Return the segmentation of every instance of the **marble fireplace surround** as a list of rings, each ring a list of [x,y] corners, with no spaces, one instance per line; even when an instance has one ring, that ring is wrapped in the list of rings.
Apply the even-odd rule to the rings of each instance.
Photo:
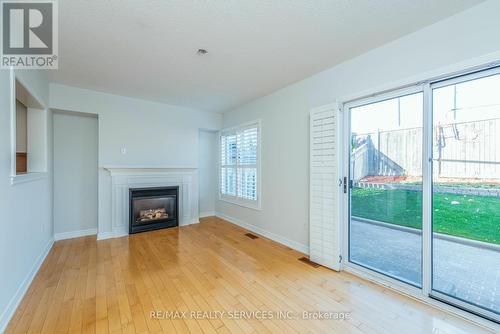
[[[171,186],[179,186],[179,211],[178,215],[179,221],[179,226],[184,226],[199,222],[198,205],[198,174],[196,168],[160,167],[103,167],[111,174],[111,232],[105,232],[99,231],[98,235],[98,239],[105,239],[124,236],[128,235],[129,225],[129,188],[141,188]]]

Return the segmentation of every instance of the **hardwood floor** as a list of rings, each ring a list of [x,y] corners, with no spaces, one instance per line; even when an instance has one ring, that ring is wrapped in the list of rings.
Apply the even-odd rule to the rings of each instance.
[[[210,217],[201,220],[200,224],[133,235],[129,237],[97,241],[94,236],[60,241],[55,244],[10,323],[6,333],[75,333],[82,332],[115,333],[304,333],[308,332],[333,333],[485,333],[488,332],[463,320],[346,273],[337,273],[322,267],[315,268],[299,260],[302,254],[262,237],[254,239],[244,235],[247,231],[218,218]],[[351,312],[348,320],[305,320],[301,318],[303,311]],[[211,313],[209,318],[197,317],[160,313],[152,318],[151,311],[227,311],[224,315]],[[256,313],[262,311],[281,311],[285,313]],[[266,316],[273,319],[258,320]]]

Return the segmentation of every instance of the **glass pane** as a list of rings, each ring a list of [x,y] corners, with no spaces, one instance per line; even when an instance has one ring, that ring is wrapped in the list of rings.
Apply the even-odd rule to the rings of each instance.
[[[422,278],[421,266],[422,252],[421,232],[422,222],[422,134],[423,94],[418,93],[357,107],[351,109],[351,140],[350,173],[353,184],[350,195],[351,212],[349,234],[349,261],[416,286],[421,286]]]
[[[154,221],[163,220],[176,217],[176,208],[175,204],[177,199],[176,196],[171,196],[170,195],[156,198],[154,197],[148,198],[134,199],[132,207],[133,209],[133,215],[134,219],[132,225],[138,225],[149,224]]]
[[[433,205],[432,210],[433,248],[432,289],[453,298],[496,313],[500,313],[500,74],[438,88],[433,90]]]
[[[240,183],[240,187],[238,189],[238,197],[253,200],[257,200],[257,192],[256,194],[257,186],[257,172],[256,168],[238,168],[238,178]]]
[[[225,167],[221,168],[221,193],[227,195],[236,196],[236,169],[234,168],[223,168]]]
[[[221,136],[221,164],[224,165],[236,165],[237,153],[237,136],[235,135],[225,135]]]
[[[238,165],[255,165],[257,162],[257,138],[258,134],[257,127],[253,128],[249,128],[244,130],[238,134]]]

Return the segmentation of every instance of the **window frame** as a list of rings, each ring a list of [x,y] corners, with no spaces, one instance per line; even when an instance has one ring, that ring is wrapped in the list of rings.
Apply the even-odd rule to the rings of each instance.
[[[408,295],[455,315],[461,316],[471,320],[475,323],[491,328],[492,324],[497,324],[498,321],[491,317],[492,312],[481,308],[471,303],[462,303],[459,299],[448,298],[432,290],[432,196],[432,148],[433,138],[432,93],[434,89],[449,85],[468,81],[500,73],[500,61],[496,60],[487,62],[480,58],[477,62],[457,65],[423,74],[415,78],[357,94],[351,95],[338,100],[341,107],[342,120],[341,131],[343,140],[350,131],[350,125],[349,121],[350,109],[356,107],[393,98],[399,95],[406,95],[423,91],[424,97],[422,170],[423,174],[422,188],[423,192],[422,205],[423,212],[422,231],[422,287],[418,288],[388,276],[361,266],[349,261],[349,218],[350,198],[346,193],[340,201],[342,220],[341,232],[343,241],[342,250],[342,257],[346,259],[341,261],[341,270],[348,272],[401,293]],[[343,145],[340,172],[350,179],[350,170],[346,163],[349,155],[349,146]]]
[[[255,210],[262,210],[262,193],[261,189],[262,181],[261,155],[262,149],[262,134],[261,119],[247,122],[234,126],[222,129],[218,133],[218,176],[218,196],[219,200],[228,203]],[[256,187],[256,193],[257,199],[255,200],[246,199],[238,196],[237,191],[235,196],[231,195],[223,194],[221,189],[222,183],[222,168],[224,167],[222,164],[222,157],[221,140],[223,135],[229,132],[237,132],[253,126],[257,126],[257,150],[256,163],[255,165],[257,178]],[[238,169],[238,164],[235,165],[236,172]],[[236,186],[238,190],[238,181],[236,181]]]
[[[382,272],[380,268],[372,268],[366,265],[352,260],[350,243],[351,241],[351,193],[352,189],[349,189],[340,203],[343,207],[343,221],[345,232],[343,236],[344,242],[344,247],[343,251],[346,261],[344,266],[368,273],[376,273],[378,277],[382,277],[401,286],[408,287],[409,290],[416,291],[424,290],[426,270],[426,264],[427,254],[424,246],[427,241],[424,232],[426,226],[425,217],[422,218],[421,250],[420,272],[422,277],[422,281],[420,287],[417,283],[393,276],[386,272]],[[423,147],[422,155],[426,154],[425,150],[426,146],[424,142],[426,134],[425,135],[426,115],[425,116],[426,93],[423,84],[417,84],[412,86],[399,88],[370,96],[347,102],[342,104],[342,110],[344,117],[342,126],[343,128],[343,140],[349,143],[350,141],[348,137],[351,133],[351,115],[352,109],[417,94],[422,94],[422,149]],[[347,176],[348,181],[352,179],[352,171],[347,166],[347,160],[350,165],[350,149],[347,144],[341,154],[343,159],[341,166],[343,175]],[[422,177],[425,172],[425,159],[421,161]],[[422,180],[421,188],[423,195],[425,185]],[[420,209],[424,213],[424,199]]]
[[[48,141],[49,121],[48,117],[49,113],[47,107],[44,103],[40,103],[41,99],[34,94],[23,81],[22,78],[18,77],[12,68],[10,71],[10,123],[11,165],[10,182],[12,187],[19,184],[37,181],[48,177]],[[17,126],[16,122],[17,114],[16,102],[17,98],[16,83],[20,83],[30,96],[32,102],[39,106],[36,108],[32,108],[26,105],[29,114],[30,109],[35,110],[40,113],[43,123],[42,125],[44,134],[41,153],[41,164],[38,171],[28,171],[23,174],[17,174],[16,169],[17,139]]]

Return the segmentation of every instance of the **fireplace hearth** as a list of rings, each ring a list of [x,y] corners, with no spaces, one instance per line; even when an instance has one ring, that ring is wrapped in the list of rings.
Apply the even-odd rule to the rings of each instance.
[[[173,186],[171,187],[145,188],[132,188],[129,190],[130,198],[130,207],[129,234],[165,228],[178,226],[178,206],[179,186]]]

